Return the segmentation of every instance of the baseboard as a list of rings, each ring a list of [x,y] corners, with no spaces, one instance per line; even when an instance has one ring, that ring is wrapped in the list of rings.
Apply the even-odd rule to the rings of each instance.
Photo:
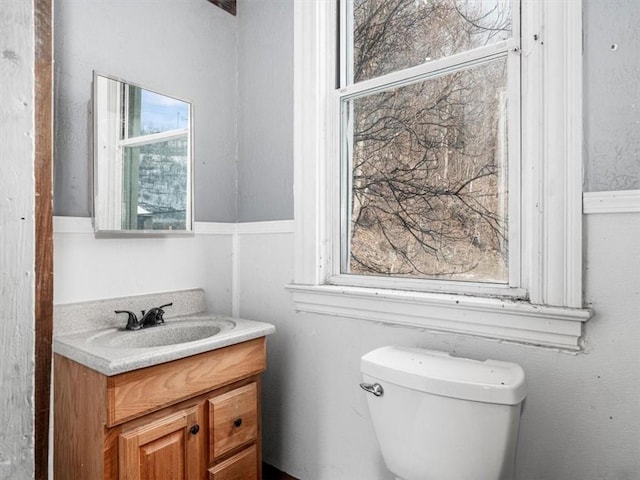
[[[262,468],[263,475],[262,480],[299,480],[289,475],[270,465],[263,463]]]

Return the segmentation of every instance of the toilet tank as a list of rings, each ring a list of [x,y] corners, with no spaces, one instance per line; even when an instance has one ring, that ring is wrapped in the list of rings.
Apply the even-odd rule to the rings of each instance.
[[[524,373],[518,364],[492,360],[480,361],[452,356],[448,353],[396,346],[386,346],[370,352],[361,358],[361,367],[364,383],[381,385],[383,392],[381,396],[367,395],[371,416],[384,460],[389,470],[404,480],[507,480],[512,478],[521,405],[526,393]]]

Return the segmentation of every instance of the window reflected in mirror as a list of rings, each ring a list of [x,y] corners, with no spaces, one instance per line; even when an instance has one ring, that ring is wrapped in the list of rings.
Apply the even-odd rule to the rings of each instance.
[[[96,74],[94,78],[95,140],[94,169],[94,224],[96,232],[179,232],[192,230],[192,166],[191,143],[191,106],[188,102],[154,92],[133,84]]]

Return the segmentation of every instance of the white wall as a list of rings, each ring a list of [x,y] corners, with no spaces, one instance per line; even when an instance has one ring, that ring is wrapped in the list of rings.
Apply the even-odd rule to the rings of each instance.
[[[240,313],[242,317],[270,322],[276,325],[277,332],[268,339],[268,368],[263,383],[264,460],[303,480],[390,480],[394,477],[384,468],[374,436],[364,393],[358,386],[360,380],[359,361],[361,355],[381,345],[398,344],[431,348],[473,357],[491,358],[519,362],[527,373],[528,395],[522,419],[517,461],[517,480],[636,480],[640,472],[640,285],[640,214],[635,214],[586,215],[586,297],[597,313],[586,325],[586,352],[576,355],[474,338],[434,333],[349,319],[294,313],[289,295],[283,287],[293,279],[293,234],[240,235],[238,241],[238,279]]]
[[[34,184],[34,34],[34,13],[33,2],[3,2],[0,10],[0,249],[0,479],[32,479],[34,472],[34,311],[35,307],[34,236],[35,227],[34,216],[35,201]]]
[[[235,251],[232,233],[202,234],[187,238],[97,240],[80,228],[67,228],[67,233],[56,233],[56,285],[61,284],[55,303],[204,286],[214,311],[230,313],[234,294],[242,317],[272,322],[278,329],[268,340],[268,366],[263,385],[263,436],[264,460],[303,480],[392,480],[381,459],[369,417],[365,394],[359,389],[359,356],[383,344],[415,345],[477,357],[486,357],[519,362],[526,371],[529,391],[523,416],[517,462],[517,480],[632,480],[640,470],[640,417],[638,413],[640,393],[640,323],[640,244],[634,240],[640,233],[640,214],[586,215],[586,294],[597,313],[586,325],[586,352],[576,355],[452,335],[439,334],[354,320],[294,313],[285,285],[293,280],[292,250],[293,246],[292,222],[280,222],[280,227],[261,234],[271,224],[239,224]],[[121,275],[132,264],[147,275]],[[158,264],[155,260],[165,255],[167,263]],[[231,291],[235,281],[237,292]]]
[[[96,238],[92,230],[90,218],[77,217],[55,217],[54,222],[54,304],[63,304],[100,299],[196,288],[201,288],[205,290],[209,310],[223,314],[232,314],[233,244],[234,224],[218,224],[196,223],[196,233],[191,235],[152,237],[114,237]]]

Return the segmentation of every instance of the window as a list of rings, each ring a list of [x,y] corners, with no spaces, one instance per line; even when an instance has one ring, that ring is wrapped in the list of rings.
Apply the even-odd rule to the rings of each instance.
[[[357,0],[341,2],[295,2],[295,157],[296,277],[291,289],[297,310],[366,319],[578,350],[582,326],[591,313],[582,307],[581,252],[581,6],[578,0],[555,2],[492,0],[488,1],[458,0]]]
[[[509,285],[518,283],[519,247],[516,243],[519,226],[517,181],[511,182],[516,191],[509,195],[509,177],[519,175],[519,16],[509,0],[446,0],[412,1],[358,0],[342,3],[341,85],[338,94],[341,112],[340,135],[342,165],[341,208],[344,213],[341,228],[340,274],[404,278],[427,278]],[[429,283],[395,281],[394,287],[430,289]],[[354,275],[349,282],[362,283]],[[509,272],[515,272],[510,283]]]

